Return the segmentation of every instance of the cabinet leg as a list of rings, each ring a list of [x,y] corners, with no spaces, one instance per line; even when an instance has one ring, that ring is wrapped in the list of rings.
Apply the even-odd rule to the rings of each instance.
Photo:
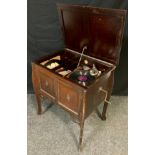
[[[35,94],[37,103],[37,113],[40,114],[42,113],[41,101],[41,97],[39,91],[39,81],[38,81],[36,73],[35,68],[36,67],[32,66],[32,81]]]
[[[80,131],[79,144],[79,150],[81,150],[82,146],[83,134],[84,126],[84,122],[83,120],[81,124],[80,122]]]
[[[108,104],[105,100],[102,113],[101,118],[102,120],[106,120],[106,113],[108,105]]]
[[[84,97],[82,111],[82,113],[80,121],[80,130],[79,143],[79,150],[81,151],[82,150],[82,146],[83,134],[84,127],[85,115],[85,95]]]
[[[36,95],[37,105],[37,113],[40,115],[42,112],[41,99],[40,95]]]

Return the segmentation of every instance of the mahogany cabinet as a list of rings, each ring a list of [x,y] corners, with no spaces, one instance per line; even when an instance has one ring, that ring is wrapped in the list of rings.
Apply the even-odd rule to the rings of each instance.
[[[82,141],[84,124],[84,120],[95,110],[97,110],[98,105],[104,101],[103,110],[102,114],[99,114],[102,120],[106,120],[106,112],[107,108],[110,98],[113,86],[114,78],[114,72],[119,62],[119,58],[121,49],[121,45],[123,34],[124,24],[126,11],[124,10],[110,9],[98,8],[87,6],[70,5],[58,4],[58,10],[62,31],[64,36],[65,48],[62,50],[55,51],[54,54],[49,55],[44,57],[37,60],[32,63],[32,80],[37,102],[38,114],[42,114],[42,108],[41,97],[47,98],[55,103],[64,109],[72,115],[76,119],[80,126],[79,148],[81,147]],[[97,71],[97,75],[94,76],[90,71]],[[95,70],[93,70],[95,65]]]

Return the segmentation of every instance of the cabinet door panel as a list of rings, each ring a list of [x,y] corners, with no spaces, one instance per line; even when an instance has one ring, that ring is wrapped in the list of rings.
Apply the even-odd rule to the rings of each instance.
[[[41,91],[45,91],[43,92],[47,93],[54,98],[55,98],[54,82],[54,79],[43,74],[41,74],[39,75],[40,81],[40,87]]]
[[[77,89],[70,87],[72,86],[67,85],[62,82],[59,82],[58,85],[58,103],[66,109],[74,113],[74,114],[78,114],[79,104],[79,93],[75,90]]]

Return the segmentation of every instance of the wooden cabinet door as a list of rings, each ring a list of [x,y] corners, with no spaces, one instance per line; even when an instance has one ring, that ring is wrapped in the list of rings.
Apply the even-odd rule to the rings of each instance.
[[[54,80],[55,82],[54,78],[52,78],[42,73],[40,75],[39,73],[40,87],[40,91],[44,93],[50,97],[54,99],[55,99],[56,93],[55,94]]]
[[[63,82],[60,82],[59,80],[58,85],[58,104],[60,105],[70,112],[74,113],[74,114],[78,115],[80,102],[80,95],[78,91],[78,89],[77,89],[73,86],[67,84]]]

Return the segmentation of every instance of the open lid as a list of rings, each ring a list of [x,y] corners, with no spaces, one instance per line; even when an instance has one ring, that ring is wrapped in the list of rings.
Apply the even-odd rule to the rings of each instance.
[[[73,50],[77,52],[81,53],[84,46],[87,46],[87,50],[83,52],[85,54],[98,59],[109,62],[115,65],[118,65],[121,48],[122,39],[123,35],[124,25],[126,10],[112,9],[98,8],[87,6],[70,5],[58,4],[58,11],[62,29],[63,30],[65,43],[66,48]]]

